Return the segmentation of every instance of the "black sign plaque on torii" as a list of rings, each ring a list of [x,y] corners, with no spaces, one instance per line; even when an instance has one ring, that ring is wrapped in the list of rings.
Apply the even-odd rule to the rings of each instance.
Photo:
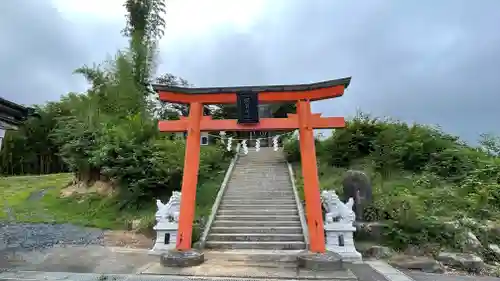
[[[243,124],[252,124],[259,123],[259,111],[258,104],[259,106],[258,96],[258,92],[246,91],[242,92],[237,92],[237,105],[238,123]]]

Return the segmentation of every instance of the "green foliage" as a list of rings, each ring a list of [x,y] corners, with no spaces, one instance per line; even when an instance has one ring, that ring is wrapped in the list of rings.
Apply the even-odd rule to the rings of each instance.
[[[320,142],[317,151],[321,189],[334,189],[342,194],[341,185],[342,176],[347,169],[359,169],[364,171],[370,176],[373,186],[374,201],[366,220],[384,220],[391,226],[385,234],[386,242],[398,249],[410,244],[417,245],[433,242],[449,248],[459,248],[465,229],[473,229],[470,225],[457,229],[449,227],[449,223],[467,218],[477,221],[480,226],[487,220],[494,221],[500,219],[500,159],[495,151],[500,145],[497,138],[489,136],[481,141],[482,149],[468,146],[455,137],[444,133],[437,128],[415,124],[411,125],[393,120],[383,120],[360,114],[348,122],[345,129],[335,130],[329,138]],[[295,139],[290,139],[285,145],[285,151],[289,161],[297,163],[300,159],[299,142]],[[297,169],[298,181],[301,187],[300,169]],[[491,242],[493,236],[485,236]],[[477,234],[482,232],[475,228]]]
[[[158,118],[174,119],[187,114],[189,108],[182,105],[162,105],[149,85],[153,80],[168,85],[188,85],[187,81],[168,73],[154,79],[158,40],[163,36],[165,5],[163,0],[125,1],[126,23],[123,33],[129,40],[128,48],[118,51],[114,57],[102,63],[79,67],[73,72],[84,77],[91,87],[84,93],[65,95],[59,101],[38,107],[41,118],[29,120],[21,130],[8,134],[1,155],[0,174],[54,173],[68,171],[74,173],[78,185],[90,187],[98,181],[105,182],[118,191],[117,196],[105,198],[95,195],[78,198],[59,198],[57,193],[63,185],[58,185],[58,190],[45,199],[46,207],[58,217],[58,221],[75,222],[82,218],[81,224],[105,227],[116,227],[115,222],[122,226],[128,219],[118,213],[140,215],[144,212],[150,215],[154,197],[167,200],[173,190],[180,190],[184,163],[185,142],[173,139],[172,134],[159,134],[157,126]],[[202,147],[200,156],[198,216],[206,215],[214,200],[231,154],[217,146]],[[75,212],[67,216],[58,211],[70,207],[73,203]],[[146,214],[144,227],[148,227],[152,220]],[[62,208],[55,208],[56,203]],[[96,221],[99,216],[102,222]]]
[[[39,106],[35,108],[40,117],[38,118],[32,117],[17,131],[8,131],[2,145],[2,150],[0,150],[0,175],[38,174],[57,173],[66,171],[67,167],[60,157],[58,156],[59,148],[48,135],[53,131],[56,125],[56,118],[69,114],[69,109],[60,103],[50,103],[44,106]]]

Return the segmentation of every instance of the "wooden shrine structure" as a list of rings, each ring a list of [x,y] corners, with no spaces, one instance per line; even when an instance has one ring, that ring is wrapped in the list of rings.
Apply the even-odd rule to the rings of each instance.
[[[19,126],[25,122],[29,116],[39,116],[35,112],[33,108],[26,107],[7,100],[0,97],[0,149],[1,151],[4,136],[7,130],[17,130]]]
[[[163,132],[187,132],[183,177],[182,181],[179,225],[176,246],[177,250],[186,251],[191,249],[192,230],[195,211],[196,192],[200,157],[200,132],[205,131],[288,131],[299,129],[302,170],[304,181],[305,206],[309,236],[310,252],[325,253],[325,240],[315,147],[313,129],[340,128],[345,127],[345,121],[343,117],[321,117],[321,114],[312,114],[310,102],[338,97],[343,95],[345,89],[349,86],[351,77],[309,84],[293,85],[200,88],[173,87],[162,85],[153,85],[154,90],[159,94],[161,100],[166,102],[186,104],[190,105],[189,116],[179,120],[159,121],[159,130]],[[297,108],[297,114],[288,114],[288,118],[259,118],[258,109],[259,103],[281,103],[283,102],[296,102]],[[209,104],[236,104],[238,108],[238,120],[214,120],[209,116],[203,116],[203,106]]]

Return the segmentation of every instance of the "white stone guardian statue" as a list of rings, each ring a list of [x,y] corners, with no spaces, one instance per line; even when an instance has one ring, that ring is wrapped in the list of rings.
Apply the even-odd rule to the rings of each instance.
[[[353,234],[356,229],[353,225],[355,218],[355,214],[352,209],[354,202],[353,198],[351,198],[344,204],[336,194],[334,190],[323,190],[321,196],[327,212],[325,216],[325,221],[326,245],[327,250],[337,253],[341,256],[343,261],[350,262],[362,260],[361,254],[356,250],[354,245]]]
[[[325,225],[336,222],[337,221],[341,218],[341,206],[340,206],[342,203],[334,190],[323,190],[321,194],[322,203],[326,210],[325,219]]]
[[[157,223],[153,228],[157,234],[155,243],[150,253],[155,254],[160,254],[165,251],[170,250],[175,248],[176,244],[178,228],[178,224],[180,212],[180,208],[181,192],[174,191],[168,202],[164,205],[160,200],[156,200],[157,207],[157,211],[155,215]]]

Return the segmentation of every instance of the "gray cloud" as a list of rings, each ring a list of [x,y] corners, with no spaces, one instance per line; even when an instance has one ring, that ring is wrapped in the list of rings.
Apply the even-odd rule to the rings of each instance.
[[[500,116],[496,107],[500,101],[500,51],[500,33],[496,31],[500,23],[500,2],[492,0],[476,2],[451,0],[433,1],[362,1],[300,1],[270,1],[271,8],[250,34],[235,34],[227,31],[183,50],[175,56],[175,72],[183,75],[189,80],[202,85],[231,84],[302,83],[349,76],[353,76],[351,87],[342,98],[314,104],[315,111],[330,115],[353,115],[357,108],[378,116],[390,116],[407,121],[441,125],[445,130],[458,134],[471,141],[475,140],[480,132],[493,131],[500,133],[496,123]],[[205,44],[212,47],[204,49]]]
[[[230,27],[222,27],[210,34],[190,41],[174,42],[161,49],[162,62],[158,72],[170,72],[183,77],[198,86],[301,83],[352,76],[352,84],[343,98],[313,104],[314,110],[331,116],[354,114],[357,108],[378,116],[390,116],[407,121],[441,125],[446,130],[473,141],[480,132],[492,131],[500,133],[495,121],[500,119],[500,112],[495,108],[500,101],[500,78],[500,34],[497,29],[500,25],[500,2],[493,0],[475,2],[463,0],[419,1],[377,0],[355,1],[307,0],[270,0],[263,13],[249,32],[239,33]],[[99,62],[108,53],[114,53],[124,42],[118,32],[123,24],[93,22],[86,25],[76,25],[66,22],[43,1],[30,0],[26,1],[7,1],[0,13],[0,34],[8,43],[0,48],[0,64],[5,66],[0,74],[0,87],[2,95],[23,103],[38,102],[56,98],[69,90],[82,90],[83,81],[71,75],[73,69],[85,63]]]
[[[83,27],[74,24],[62,18],[49,1],[24,0],[22,1],[3,1],[0,13],[0,36],[2,40],[0,48],[0,96],[24,104],[42,103],[48,100],[56,100],[62,95],[70,91],[82,91],[86,86],[85,81],[80,77],[72,75],[73,70],[85,64],[91,64],[105,58],[107,52],[112,54],[120,43],[118,31],[122,24],[101,26],[97,22]]]

